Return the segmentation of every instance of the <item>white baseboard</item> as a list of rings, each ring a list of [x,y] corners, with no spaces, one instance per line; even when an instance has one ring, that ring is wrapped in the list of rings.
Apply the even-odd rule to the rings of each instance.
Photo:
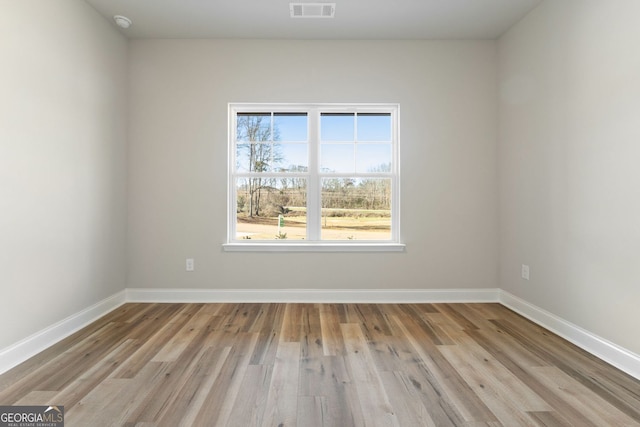
[[[121,291],[91,306],[56,323],[10,346],[0,350],[0,374],[5,372],[32,357],[42,351],[58,342],[120,306],[126,302],[126,295],[125,291]]]
[[[165,302],[204,303],[213,302],[258,303],[276,302],[291,303],[454,303],[479,302],[499,302],[499,289],[456,289],[450,290],[406,289],[395,290],[383,289],[379,290],[369,289],[365,290],[353,289],[338,290],[296,289],[259,290],[253,289],[165,289],[127,288],[127,302]]]
[[[499,295],[499,302],[506,307],[520,314],[528,319],[558,335],[593,355],[601,359],[628,374],[640,380],[640,356],[629,351],[557,316],[501,289]]]

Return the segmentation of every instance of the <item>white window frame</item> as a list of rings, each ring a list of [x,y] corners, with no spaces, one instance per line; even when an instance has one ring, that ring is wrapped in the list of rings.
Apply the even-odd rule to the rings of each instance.
[[[223,246],[224,251],[290,251],[301,252],[305,251],[320,252],[391,252],[404,251],[405,245],[400,242],[400,108],[398,104],[284,104],[262,103],[230,103],[228,107],[228,201],[227,241]],[[237,129],[236,118],[238,113],[249,112],[277,113],[282,112],[292,113],[305,111],[308,115],[308,173],[267,173],[262,176],[295,177],[303,177],[307,179],[307,238],[303,240],[264,240],[256,241],[235,239],[237,221],[236,178],[244,174],[236,172],[236,144],[235,137]],[[320,179],[331,176],[368,177],[379,177],[391,178],[391,240],[341,241],[321,240],[321,192]],[[392,153],[391,173],[322,173],[319,169],[320,141],[320,113],[391,113],[392,133],[391,137]]]

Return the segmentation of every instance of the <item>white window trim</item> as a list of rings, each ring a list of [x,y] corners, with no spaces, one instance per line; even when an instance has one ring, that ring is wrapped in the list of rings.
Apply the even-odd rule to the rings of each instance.
[[[401,252],[405,250],[406,245],[401,243],[378,243],[374,242],[366,243],[331,243],[319,242],[297,243],[272,243],[266,240],[266,243],[227,243],[223,244],[224,251],[229,252]]]
[[[227,179],[228,183],[227,200],[228,215],[227,224],[227,241],[222,245],[224,251],[233,252],[398,252],[404,251],[406,245],[400,242],[400,131],[399,127],[400,117],[400,108],[398,104],[314,104],[230,103],[228,110],[228,164]],[[391,200],[392,208],[391,240],[341,241],[320,240],[321,227],[320,208],[320,191],[307,192],[307,227],[309,240],[280,241],[265,240],[257,242],[249,242],[236,239],[236,207],[235,174],[236,150],[234,137],[236,130],[236,114],[244,112],[259,112],[308,112],[309,116],[329,112],[362,113],[383,112],[392,114],[392,196]],[[318,188],[320,179],[329,175],[320,173],[318,163],[319,143],[317,135],[319,135],[318,120],[309,120],[309,154],[313,149],[316,155],[309,155],[309,174],[303,174],[309,181],[306,188]],[[358,175],[370,177],[376,173],[359,174],[350,172],[349,176],[358,177]],[[288,173],[287,177],[302,176],[295,173]],[[315,227],[309,225],[317,223]],[[341,176],[346,174],[335,174]]]

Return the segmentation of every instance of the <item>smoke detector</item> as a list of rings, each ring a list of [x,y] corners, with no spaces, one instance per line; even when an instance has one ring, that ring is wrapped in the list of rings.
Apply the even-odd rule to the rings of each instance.
[[[291,18],[334,18],[335,14],[335,7],[336,3],[290,3],[290,14]]]
[[[117,25],[122,28],[125,29],[129,28],[131,26],[132,22],[130,19],[124,16],[119,15],[115,15],[113,18],[116,24]]]

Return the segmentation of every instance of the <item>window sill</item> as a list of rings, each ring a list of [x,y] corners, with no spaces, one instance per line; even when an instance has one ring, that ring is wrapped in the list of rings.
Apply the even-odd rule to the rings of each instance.
[[[398,243],[317,243],[311,244],[307,243],[227,243],[222,245],[225,252],[403,252],[406,245]]]

